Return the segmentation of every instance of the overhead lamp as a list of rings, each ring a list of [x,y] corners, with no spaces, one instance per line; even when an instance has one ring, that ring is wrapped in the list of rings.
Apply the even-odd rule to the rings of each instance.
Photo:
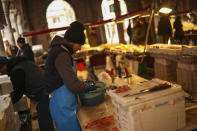
[[[172,9],[165,7],[161,8],[159,11],[160,13],[169,14],[172,10]]]

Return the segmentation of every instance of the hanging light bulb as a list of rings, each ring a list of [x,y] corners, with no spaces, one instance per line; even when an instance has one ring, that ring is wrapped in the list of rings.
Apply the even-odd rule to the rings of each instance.
[[[161,8],[159,11],[160,13],[169,14],[172,10],[172,9],[165,7]]]

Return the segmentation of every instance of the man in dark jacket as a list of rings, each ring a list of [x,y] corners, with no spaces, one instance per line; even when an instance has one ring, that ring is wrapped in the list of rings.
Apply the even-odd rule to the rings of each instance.
[[[128,25],[127,29],[127,33],[129,37],[129,42],[131,45],[132,37],[132,31],[130,19]]]
[[[21,37],[20,36],[17,40],[17,44],[19,48],[17,55],[17,56],[21,56],[28,57],[26,58],[32,61],[34,61],[34,54],[30,46],[28,45],[30,44],[26,44],[25,39]]]
[[[51,43],[51,49],[48,54],[45,69],[45,74],[47,86],[52,96],[50,100],[50,111],[53,119],[56,125],[57,131],[79,131],[81,130],[80,125],[77,119],[77,114],[76,116],[78,104],[77,103],[77,93],[83,92],[87,89],[85,83],[84,83],[78,79],[73,68],[73,61],[72,54],[78,50],[80,50],[85,41],[84,28],[83,24],[77,21],[76,21],[72,23],[71,22],[71,27],[67,30],[63,38],[59,36],[55,36]]]
[[[158,24],[158,34],[160,38],[160,42],[162,43],[166,43],[167,44],[168,43],[168,39],[172,36],[172,29],[170,21],[168,16],[163,14],[161,14],[161,17]]]
[[[176,43],[182,44],[184,37],[184,32],[182,27],[184,26],[182,26],[181,17],[179,16],[177,16],[173,25],[175,30],[174,37],[174,39],[178,42]]]
[[[146,30],[144,25],[140,24],[140,22],[138,19],[134,21],[134,27],[132,33],[132,40],[135,45],[139,45],[144,44],[145,38],[145,36]]]
[[[49,100],[48,95],[46,92],[46,87],[44,83],[44,76],[43,72],[36,64],[31,61],[27,60],[27,58],[18,56],[19,57],[14,57],[8,60],[5,56],[0,56],[0,72],[3,74],[8,74],[11,80],[13,87],[14,91],[10,94],[12,101],[14,105],[23,95],[24,94],[28,97],[33,101],[37,102],[37,109],[39,125],[41,131],[53,131],[53,126],[52,119],[50,115],[49,106]]]

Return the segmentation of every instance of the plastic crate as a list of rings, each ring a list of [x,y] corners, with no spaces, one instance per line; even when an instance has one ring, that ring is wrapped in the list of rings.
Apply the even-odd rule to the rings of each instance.
[[[91,91],[90,91],[86,93],[83,93],[79,94],[80,100],[83,105],[88,106],[93,106],[101,104],[104,100],[104,96],[106,87],[104,83],[99,81],[97,81],[96,83],[95,81],[95,86],[99,87],[95,90]]]

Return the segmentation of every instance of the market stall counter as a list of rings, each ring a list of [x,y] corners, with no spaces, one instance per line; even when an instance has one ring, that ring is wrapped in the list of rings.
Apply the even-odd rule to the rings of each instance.
[[[157,79],[147,80],[136,75],[132,75],[127,82],[131,83],[127,85],[119,85],[121,81],[116,82],[107,90],[107,94],[103,103],[97,106],[80,106],[78,113],[78,117],[83,131],[129,131],[133,130],[138,131],[151,131],[155,129],[161,131],[165,131],[167,130],[172,131],[181,129],[185,127],[185,107],[184,96],[183,91],[180,85],[173,84],[163,80]],[[111,88],[115,86],[117,88]]]
[[[117,127],[116,129],[116,124],[113,116],[112,107],[112,102],[110,97],[106,94],[105,95],[105,100],[102,104],[95,106],[86,106],[80,105],[78,112],[78,118],[81,125],[83,131],[106,131],[104,130],[111,131],[118,131]],[[136,75],[132,75],[131,80],[131,85],[134,84],[135,84],[142,82],[147,80],[143,78]]]
[[[81,125],[83,131],[87,131],[104,130],[108,130],[112,131],[116,128],[114,123],[113,116],[113,112],[111,110],[111,106],[112,106],[110,97],[106,95],[105,97],[105,101],[101,104],[97,106],[81,106],[79,109],[78,114],[78,118]]]

